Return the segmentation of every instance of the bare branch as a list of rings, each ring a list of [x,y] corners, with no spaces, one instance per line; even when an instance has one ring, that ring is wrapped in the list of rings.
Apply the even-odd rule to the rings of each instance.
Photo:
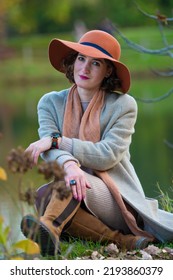
[[[173,144],[169,142],[169,141],[165,139],[164,142],[168,147],[173,149]]]
[[[168,92],[161,96],[156,98],[152,98],[146,99],[140,98],[133,96],[137,101],[145,103],[155,103],[163,100],[167,98],[173,94],[173,88],[171,88]]]
[[[173,21],[173,18],[168,18],[164,15],[159,14],[159,13],[155,16],[147,13],[140,9],[136,2],[135,3],[136,5],[138,10],[146,16],[153,19],[157,21],[158,25],[160,31],[164,46],[166,47],[154,50],[148,49],[140,45],[135,43],[132,41],[128,39],[116,28],[115,32],[116,31],[126,43],[131,48],[139,52],[145,53],[153,55],[160,55],[169,56],[173,59],[173,53],[170,51],[173,50],[173,45],[169,45],[166,37],[163,30],[163,22],[165,25],[169,21]],[[154,103],[159,102],[167,98],[173,94],[173,89],[172,87],[169,91],[161,96],[154,98],[139,98],[134,96],[134,98],[138,101],[145,103]],[[163,76],[172,76],[173,74],[172,68],[171,71],[167,72],[157,71],[154,72],[156,73]]]
[[[163,29],[163,25],[162,22],[158,21],[158,25],[160,32],[163,43],[165,47],[169,47],[169,44],[166,37]],[[168,50],[168,54],[171,58],[172,57],[172,53],[169,51]]]
[[[153,73],[159,76],[165,77],[169,77],[173,76],[173,70],[165,71],[160,71],[152,69],[151,69]]]
[[[153,50],[149,49],[146,48],[140,45],[133,42],[125,37],[122,32],[120,32],[116,27],[116,31],[126,43],[128,45],[132,48],[139,52],[144,53],[155,55],[166,55],[171,56],[172,59],[173,57],[173,53],[170,53],[170,50],[173,50],[173,45],[170,45],[166,47],[158,49]]]
[[[169,18],[164,15],[159,15],[161,14],[156,15],[152,15],[147,13],[140,8],[138,4],[134,1],[134,3],[139,11],[144,15],[150,18],[158,21],[159,20],[163,22],[167,21],[165,22],[173,21],[173,17]]]

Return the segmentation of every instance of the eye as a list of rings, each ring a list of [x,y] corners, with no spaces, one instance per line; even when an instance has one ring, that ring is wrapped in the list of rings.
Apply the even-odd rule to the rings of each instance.
[[[84,57],[82,55],[78,55],[77,59],[80,61],[84,61]]]
[[[99,67],[101,63],[99,61],[95,60],[93,61],[93,65],[94,65]]]

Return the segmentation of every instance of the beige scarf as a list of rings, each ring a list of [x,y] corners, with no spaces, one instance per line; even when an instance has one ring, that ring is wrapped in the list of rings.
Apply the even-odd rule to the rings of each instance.
[[[83,114],[80,98],[78,94],[76,86],[73,86],[70,91],[68,95],[65,111],[63,129],[63,135],[70,138],[76,138],[80,139],[84,141],[91,141],[94,143],[100,141],[100,115],[104,102],[105,93],[102,91],[97,92],[93,97],[84,113]],[[133,234],[145,236],[151,238],[151,242],[154,239],[152,235],[146,232],[139,228],[133,215],[127,208],[123,200],[118,188],[115,183],[106,171],[100,171],[94,170],[97,176],[102,179],[109,189],[120,208],[123,216],[126,222]]]

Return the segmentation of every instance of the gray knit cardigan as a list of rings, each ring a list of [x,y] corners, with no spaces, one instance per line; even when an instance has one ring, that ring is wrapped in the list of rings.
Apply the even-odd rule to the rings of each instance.
[[[66,137],[62,138],[62,144],[59,149],[52,149],[42,154],[42,158],[47,161],[56,160],[62,166],[66,161],[71,160],[78,162],[85,167],[102,171],[106,170],[115,182],[118,187],[123,198],[137,211],[144,221],[144,229],[152,233],[162,242],[173,240],[173,214],[169,213],[158,208],[158,201],[150,198],[146,198],[143,189],[130,160],[130,154],[129,150],[137,116],[137,105],[135,99],[131,96],[127,94],[119,94],[114,92],[106,94],[104,105],[102,109],[100,117],[101,137],[99,142],[93,143],[90,141],[83,141],[79,139],[69,139]],[[67,97],[69,89],[58,92],[54,91],[46,94],[39,101],[38,106],[39,134],[40,138],[50,135],[53,132],[62,132],[64,114]]]

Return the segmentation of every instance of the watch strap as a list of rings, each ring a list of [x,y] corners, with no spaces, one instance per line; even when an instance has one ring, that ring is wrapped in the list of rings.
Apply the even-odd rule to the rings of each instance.
[[[51,135],[52,139],[52,143],[51,148],[53,148],[58,149],[59,147],[58,142],[58,138],[62,136],[61,135],[60,133],[52,133]]]

